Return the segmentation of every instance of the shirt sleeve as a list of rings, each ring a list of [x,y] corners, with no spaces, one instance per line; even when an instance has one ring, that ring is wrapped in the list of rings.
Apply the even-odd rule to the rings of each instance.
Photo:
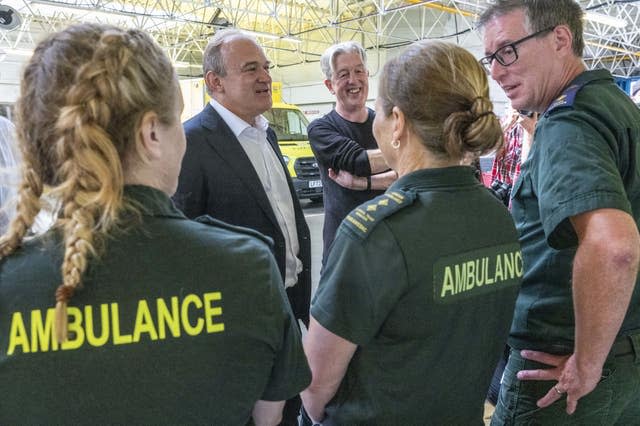
[[[289,305],[281,278],[275,262],[272,262],[272,271],[273,283],[270,295],[273,308],[273,316],[281,332],[276,334],[279,338],[279,343],[275,345],[274,362],[270,376],[261,399],[269,401],[280,401],[289,399],[296,395],[306,388],[311,383],[311,373],[302,347],[300,330]]]
[[[403,255],[395,237],[387,225],[383,221],[364,239],[351,233],[343,224],[339,229],[329,255],[311,310],[312,316],[325,328],[335,334],[357,345],[364,345],[375,336],[398,301],[408,290],[406,266]]]
[[[577,237],[569,219],[573,216],[596,209],[611,208],[631,213],[631,208],[616,161],[618,151],[615,138],[608,138],[586,123],[569,117],[553,118],[537,133],[534,145],[540,157],[536,163],[539,167],[534,172],[535,190],[539,200],[541,221],[549,245],[557,249],[572,247],[578,244]],[[536,146],[537,141],[541,141],[540,146]]]
[[[310,144],[316,158],[324,167],[336,170],[343,170],[358,176],[367,176],[371,175],[371,169],[366,149],[357,142],[342,134],[338,128],[324,118],[313,121],[309,126],[308,133]]]

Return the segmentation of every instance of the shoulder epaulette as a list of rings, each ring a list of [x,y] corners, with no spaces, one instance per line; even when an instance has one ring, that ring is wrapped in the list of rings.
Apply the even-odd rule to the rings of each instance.
[[[547,114],[554,110],[561,108],[568,108],[573,107],[577,93],[590,81],[586,80],[579,83],[576,83],[569,86],[563,91],[561,95],[556,98],[547,109],[544,114]]]
[[[236,232],[243,234],[252,236],[261,240],[265,242],[271,249],[274,244],[271,238],[253,229],[248,228],[229,224],[223,221],[214,218],[208,215],[204,215],[196,218],[193,220],[195,221],[209,226],[218,227]]]
[[[353,210],[343,221],[343,225],[352,231],[356,235],[365,238],[378,223],[405,207],[413,204],[417,193],[399,190],[395,190],[383,194],[361,205]]]

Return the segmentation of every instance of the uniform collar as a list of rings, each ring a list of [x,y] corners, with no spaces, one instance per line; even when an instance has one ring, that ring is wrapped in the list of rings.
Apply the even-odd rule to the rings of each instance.
[[[574,85],[583,86],[593,81],[600,80],[614,80],[611,74],[608,70],[602,69],[597,69],[595,70],[588,70],[584,71],[575,78],[567,87]]]
[[[576,77],[564,88],[562,92],[547,108],[544,113],[545,118],[554,110],[573,107],[578,93],[583,87],[594,81],[613,81],[613,77],[608,70],[601,69],[597,70],[588,70],[583,72]]]
[[[399,190],[408,190],[415,189],[419,190],[430,189],[441,189],[451,187],[471,186],[480,184],[475,175],[475,170],[470,166],[454,166],[450,167],[423,169],[412,172],[400,178],[392,184],[388,191]]]
[[[177,209],[171,199],[163,192],[157,189],[148,186],[140,185],[126,185],[124,188],[124,198],[133,202],[134,206],[144,215],[149,216],[158,216],[178,218],[183,219],[187,219],[182,212]]]

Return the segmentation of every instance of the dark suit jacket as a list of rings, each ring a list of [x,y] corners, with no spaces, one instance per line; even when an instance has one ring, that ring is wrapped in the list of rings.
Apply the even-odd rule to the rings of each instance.
[[[285,274],[286,247],[284,237],[259,178],[250,160],[232,131],[211,105],[207,104],[203,111],[184,123],[187,142],[186,152],[183,160],[178,187],[174,199],[187,217],[192,218],[207,214],[231,224],[254,229],[270,237],[274,242],[273,251],[283,279]],[[288,172],[282,160],[282,156],[273,131],[268,129],[268,141],[277,154],[286,175],[294,206],[300,251],[298,256],[304,265],[295,286],[286,290],[294,315],[308,324],[311,289],[311,279],[310,266],[311,262],[310,233]]]

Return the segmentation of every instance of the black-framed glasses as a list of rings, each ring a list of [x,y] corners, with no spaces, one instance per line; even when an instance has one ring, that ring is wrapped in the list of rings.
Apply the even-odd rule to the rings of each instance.
[[[503,66],[508,66],[514,63],[518,58],[518,52],[516,46],[528,40],[554,30],[556,26],[553,26],[536,32],[526,36],[516,41],[501,47],[492,54],[480,59],[479,61],[484,67],[488,73],[490,73],[492,64],[494,59]]]

